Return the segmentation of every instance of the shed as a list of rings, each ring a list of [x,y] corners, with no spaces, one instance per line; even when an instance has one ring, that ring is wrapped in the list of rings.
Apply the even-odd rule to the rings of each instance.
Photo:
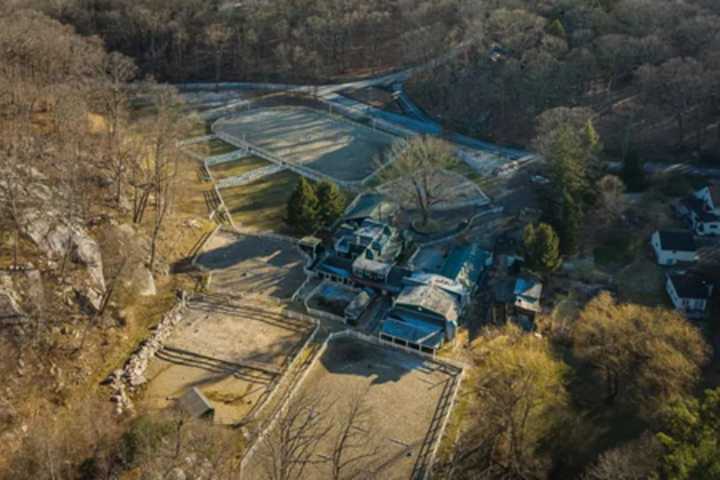
[[[344,314],[346,318],[351,321],[355,321],[359,319],[361,315],[365,312],[372,299],[370,295],[366,291],[361,291],[352,301],[345,309]]]
[[[543,288],[543,284],[538,280],[529,276],[519,276],[516,280],[513,292],[514,298],[514,304],[516,308],[522,311],[530,313],[537,313],[541,312],[541,307],[540,300]]]
[[[193,417],[198,418],[212,418],[214,415],[214,407],[199,389],[193,387],[178,399],[178,405],[184,412]]]

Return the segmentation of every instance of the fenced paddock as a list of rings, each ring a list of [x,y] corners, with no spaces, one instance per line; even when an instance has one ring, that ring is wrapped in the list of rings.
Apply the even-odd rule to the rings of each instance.
[[[151,408],[164,408],[171,405],[190,388],[198,387],[215,407],[215,423],[231,425],[241,422],[257,408],[261,406],[315,327],[311,321],[290,315],[282,304],[254,296],[243,300],[230,302],[220,297],[200,297],[189,302],[182,321],[152,360],[146,373],[149,382],[143,398],[145,405]]]
[[[384,159],[388,148],[399,139],[393,135],[335,116],[323,111],[297,106],[284,106],[249,110],[218,121],[213,130],[222,135],[227,135],[257,147],[290,164],[308,168],[326,176],[336,179],[341,183],[350,182],[359,182],[373,173]]]
[[[362,428],[367,431],[366,446],[371,451],[376,451],[363,470],[367,475],[359,478],[418,479],[426,478],[454,398],[461,373],[459,369],[420,356],[381,346],[342,332],[327,343],[323,352],[313,364],[290,402],[307,397],[322,399],[318,409],[322,423],[340,426],[345,417],[349,401],[356,395],[362,396],[364,405],[368,411],[368,417]],[[332,443],[338,430],[334,430],[323,438],[314,459],[322,463],[310,465],[303,475],[309,479],[329,479],[331,466],[321,460],[331,455]],[[267,455],[262,442],[258,442],[248,458],[243,473],[243,478],[261,478]]]

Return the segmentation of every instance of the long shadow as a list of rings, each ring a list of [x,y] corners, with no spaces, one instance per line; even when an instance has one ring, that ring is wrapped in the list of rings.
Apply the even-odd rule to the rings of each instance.
[[[237,240],[229,244],[201,254],[198,259],[198,264],[206,268],[215,270],[226,269],[245,261],[255,259],[260,256],[271,257],[267,263],[274,266],[284,266],[292,260],[295,256],[287,251],[293,247],[280,240],[273,239],[262,237],[257,237],[248,235],[238,236]]]
[[[379,347],[359,340],[344,338],[333,340],[329,345],[327,349],[320,359],[325,368],[330,372],[337,375],[349,375],[373,377],[372,384],[377,385],[392,382],[397,382],[407,374],[420,372],[425,373],[432,373],[434,370],[426,360],[421,357],[405,353],[390,347]]]
[[[253,307],[249,305],[243,305],[228,303],[212,303],[205,301],[192,301],[189,305],[189,309],[209,313],[217,313],[266,323],[272,326],[295,332],[304,332],[311,328],[310,324],[301,320],[291,318],[278,313],[270,313],[261,308]]]
[[[214,360],[210,360],[203,358],[198,358],[194,355],[177,354],[170,349],[164,348],[156,354],[158,359],[177,365],[200,369],[213,373],[221,374],[224,376],[231,375],[239,379],[250,383],[259,384],[267,384],[272,381],[273,375],[239,366],[235,366],[225,362]]]

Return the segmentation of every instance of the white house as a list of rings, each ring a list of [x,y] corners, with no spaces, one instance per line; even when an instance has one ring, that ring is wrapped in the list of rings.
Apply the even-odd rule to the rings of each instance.
[[[690,232],[684,231],[656,231],[651,238],[651,244],[656,254],[657,260],[660,265],[675,265],[678,263],[685,263],[696,262],[698,259],[697,250],[693,236]]]
[[[695,197],[701,200],[706,206],[706,210],[713,213],[720,214],[720,185],[711,185],[703,188],[695,193]]]
[[[712,235],[720,235],[720,186],[716,185],[711,185],[704,188],[684,199],[680,203],[680,210],[681,214],[687,217],[691,227],[696,234],[701,236]]]
[[[705,316],[707,309],[707,305],[712,295],[713,289],[713,285],[696,275],[680,272],[667,275],[666,290],[675,308],[690,318],[701,318]]]

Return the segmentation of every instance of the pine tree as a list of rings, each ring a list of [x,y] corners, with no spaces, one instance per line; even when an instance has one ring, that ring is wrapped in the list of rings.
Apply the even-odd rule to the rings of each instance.
[[[567,190],[563,195],[562,206],[562,216],[558,217],[556,227],[560,240],[560,249],[563,254],[571,255],[577,252],[578,248],[580,229],[582,224],[583,216],[582,209],[578,202]]]
[[[311,233],[318,227],[319,213],[319,202],[313,186],[303,177],[298,183],[295,190],[288,201],[286,223],[296,231],[303,234],[307,234]]]
[[[563,39],[567,37],[567,33],[565,28],[563,24],[560,19],[556,19],[548,24],[547,31],[549,34]]]
[[[560,255],[560,241],[554,229],[549,225],[545,223],[540,223],[537,227],[531,224],[526,227],[523,236],[524,255],[526,265],[532,270],[539,272],[551,272],[555,270],[559,267],[561,262]]]
[[[335,183],[328,181],[322,181],[317,185],[315,189],[319,204],[319,220],[322,226],[330,226],[341,216],[344,211],[346,204],[346,198]]]
[[[632,151],[627,154],[623,164],[622,178],[629,191],[634,192],[639,192],[645,189],[646,183],[646,173],[644,169],[644,161],[638,154],[636,151]]]

